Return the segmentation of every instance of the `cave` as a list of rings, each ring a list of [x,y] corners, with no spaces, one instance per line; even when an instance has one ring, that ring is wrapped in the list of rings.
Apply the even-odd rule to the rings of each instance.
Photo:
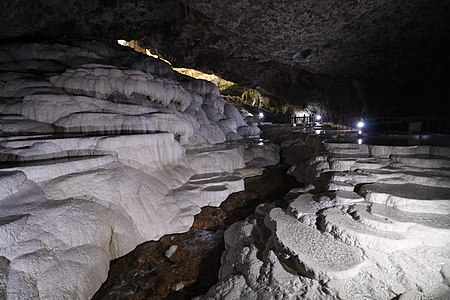
[[[358,0],[326,1],[110,0],[31,1],[0,1],[0,299],[449,299],[450,293],[450,2],[445,0],[376,1]]]

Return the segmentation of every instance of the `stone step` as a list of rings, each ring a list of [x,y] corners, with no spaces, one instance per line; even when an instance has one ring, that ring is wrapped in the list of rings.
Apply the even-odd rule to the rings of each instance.
[[[401,234],[411,241],[408,247],[412,247],[418,243],[422,243],[430,246],[441,247],[445,246],[450,239],[450,219],[448,215],[444,215],[425,213],[415,213],[402,211],[382,204],[370,204],[364,203],[357,206],[353,207],[348,211],[353,218],[364,225],[369,226],[377,230],[387,231]]]
[[[0,142],[0,153],[4,156],[10,155],[21,157],[21,160],[31,160],[41,158],[76,156],[99,155],[109,155],[117,157],[118,161],[129,166],[137,168],[156,169],[165,164],[176,164],[181,160],[185,153],[182,147],[174,138],[173,134],[169,133],[155,133],[151,134],[109,135],[104,135],[88,137],[65,137],[43,138],[27,138],[19,140],[5,140]]]
[[[372,184],[364,184],[361,188],[359,192],[368,202],[382,204],[396,208],[403,211],[423,213],[450,214],[450,188],[435,187],[408,183],[403,184],[370,183]]]
[[[172,192],[169,196],[182,201],[190,202],[199,207],[208,206],[218,206],[232,193],[244,190],[244,181],[242,177],[236,176],[226,173],[211,173],[209,174],[203,174],[195,175],[185,184]]]
[[[0,115],[0,135],[5,136],[9,136],[31,134],[42,134],[53,133],[55,130],[52,125],[32,120],[22,116],[10,116]]]
[[[363,264],[362,252],[359,249],[338,241],[300,222],[287,214],[280,208],[276,208],[271,210],[265,221],[266,226],[272,231],[272,239],[282,252],[288,252],[294,261],[291,266],[301,275],[321,280],[338,279],[342,279],[352,277],[356,275]]]
[[[382,230],[373,228],[355,220],[348,214],[335,207],[322,211],[318,218],[323,231],[329,233],[337,239],[349,245],[378,251],[391,252],[405,248],[412,247],[419,245],[422,242],[415,240],[410,240],[405,236],[400,233]]]
[[[50,159],[34,161],[22,162],[4,163],[0,164],[0,171],[8,172],[9,171],[20,171],[26,174],[27,178],[37,183],[49,180],[69,174],[88,170],[117,161],[113,156],[85,156],[66,158]]]
[[[353,184],[342,181],[338,181],[330,180],[328,183],[327,189],[332,191],[334,190],[349,191],[353,191],[355,187]]]
[[[331,178],[331,181],[338,182],[344,182],[356,186],[356,185],[371,182],[377,182],[389,184],[401,184],[412,183],[432,187],[450,188],[450,177],[445,174],[425,171],[421,172],[404,170],[402,168],[394,167],[384,167],[379,169],[360,169],[352,171],[340,172],[335,172]]]
[[[391,224],[396,224],[393,226],[399,226],[398,223],[417,224],[431,228],[444,229],[450,230],[450,216],[448,215],[427,213],[420,213],[404,211],[393,208],[393,207],[375,203],[374,203],[369,206],[368,212],[373,215],[388,219],[391,221]]]
[[[411,165],[416,167],[429,168],[450,168],[450,160],[448,157],[428,154],[418,154],[416,155],[391,155],[391,160],[395,162],[399,162],[407,165]]]

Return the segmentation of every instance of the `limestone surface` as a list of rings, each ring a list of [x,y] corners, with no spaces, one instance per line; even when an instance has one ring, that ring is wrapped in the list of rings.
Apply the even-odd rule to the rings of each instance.
[[[215,85],[178,74],[166,63],[115,45],[91,41],[62,44],[13,44],[0,46],[0,299],[90,299],[107,277],[110,260],[123,256],[145,241],[156,240],[167,234],[187,232],[203,206],[217,206],[231,194],[244,189],[243,176],[247,162],[258,160],[260,155],[269,155],[250,167],[262,167],[278,162],[278,147],[266,145],[262,151],[254,142],[244,142],[244,138],[260,134],[253,124],[247,125],[237,109],[224,103]],[[244,158],[244,151],[254,154],[251,158]]]
[[[231,226],[225,233],[226,250],[222,258],[222,265],[218,284],[212,287],[207,294],[196,299],[437,299],[447,299],[450,294],[450,285],[448,279],[448,266],[450,262],[450,197],[449,148],[424,146],[406,147],[348,144],[326,142],[323,147],[315,147],[316,143],[304,143],[308,139],[321,139],[317,137],[298,136],[294,138],[287,135],[281,149],[286,161],[294,163],[290,170],[305,187],[292,190],[280,204],[261,204],[252,216]],[[292,145],[296,148],[295,152],[289,148],[283,153],[283,145]],[[296,157],[294,152],[304,154]]]

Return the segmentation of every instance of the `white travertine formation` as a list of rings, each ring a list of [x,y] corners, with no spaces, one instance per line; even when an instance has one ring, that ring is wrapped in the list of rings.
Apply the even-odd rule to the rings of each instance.
[[[449,148],[424,146],[410,147],[375,146],[325,143],[326,154],[318,143],[305,143],[318,137],[301,136],[297,141],[286,140],[281,147],[294,146],[282,154],[286,160],[296,164],[289,169],[306,187],[302,189],[295,189],[285,198],[288,204],[283,208],[266,205],[259,206],[254,215],[231,226],[225,233],[226,250],[223,256],[219,282],[205,295],[196,299],[394,299],[447,299],[450,294],[449,270],[450,260],[450,193]]]
[[[49,79],[52,84],[74,94],[78,94],[90,96],[101,99],[105,99],[116,94],[131,98],[133,94],[146,96],[150,102],[155,102],[163,107],[167,107],[172,104],[178,110],[183,111],[194,102],[200,102],[202,97],[188,92],[178,84],[169,79],[156,78],[150,74],[137,70],[124,70],[111,65],[88,64],[74,69],[70,69],[60,75],[54,76]]]
[[[224,116],[225,104],[215,84],[195,79],[190,79],[173,71],[169,65],[159,60],[127,51],[123,47],[97,42],[79,42],[72,46],[57,44],[52,45],[40,44],[21,45],[17,44],[0,46],[0,66],[7,66],[8,72],[0,73],[0,97],[6,97],[0,103],[0,113],[19,114],[31,119],[54,125],[61,131],[69,132],[87,130],[106,133],[111,132],[162,130],[158,123],[164,122],[174,114],[179,123],[169,120],[173,125],[175,134],[180,134],[180,127],[185,127],[187,132],[194,131],[190,137],[183,136],[182,143],[187,141],[191,144],[206,143],[220,143],[230,139],[239,139],[243,136],[257,136],[261,131],[253,124],[247,125],[234,107],[227,108]],[[39,129],[28,129],[34,125],[26,125],[21,121],[21,127],[28,127],[27,133],[36,133]],[[103,116],[82,117],[82,113],[104,113]],[[80,122],[90,122],[92,126],[75,126]],[[26,74],[27,70],[34,70],[33,74]],[[149,116],[159,111],[159,116]],[[9,131],[0,129],[0,133]],[[141,123],[139,118],[145,118]]]
[[[73,114],[77,114],[85,112],[96,113],[123,114],[129,116],[137,116],[147,114],[156,113],[160,111],[156,108],[147,106],[142,106],[127,104],[116,103],[112,105],[111,101],[108,101],[90,97],[82,96],[52,95],[53,94],[40,94],[36,95],[31,95],[24,97],[19,113],[30,119],[38,121],[53,124],[62,118]]]
[[[0,49],[0,109],[0,272],[0,299],[90,299],[107,277],[109,261],[126,254],[145,241],[158,239],[166,234],[185,232],[190,228],[201,207],[207,205],[218,206],[229,194],[244,189],[243,178],[232,173],[237,169],[245,175],[244,151],[251,151],[252,147],[235,143],[228,147],[226,138],[242,139],[238,129],[256,132],[253,126],[246,125],[239,114],[223,115],[225,104],[214,85],[179,75],[167,64],[120,47],[98,42],[74,42],[72,46],[57,44],[2,45]],[[259,166],[276,163],[278,148],[266,146],[264,153],[255,149],[253,160],[258,159],[258,154],[271,156]]]
[[[450,215],[450,188],[445,188],[413,184],[394,184],[373,183],[363,185],[360,192],[369,202],[387,205],[398,209],[404,211],[443,214]]]
[[[22,116],[14,115],[8,115],[4,116],[0,115],[0,132],[2,135],[25,134],[35,134],[44,132],[49,133],[54,132],[54,128],[52,125],[36,121],[30,120]]]

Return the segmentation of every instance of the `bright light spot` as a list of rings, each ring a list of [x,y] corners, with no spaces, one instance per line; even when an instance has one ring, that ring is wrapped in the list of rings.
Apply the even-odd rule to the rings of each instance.
[[[362,144],[363,140],[362,139],[358,139],[358,144]]]
[[[316,118],[317,121],[319,121],[323,118],[322,117],[321,115],[317,115]]]
[[[149,56],[162,60],[170,65],[171,65],[171,63],[163,58],[151,53],[149,49],[144,48],[140,46],[136,40],[132,40],[128,41],[124,40],[117,40],[118,44],[132,48],[137,52],[143,53]]]
[[[259,118],[261,119],[264,118],[264,115],[261,111],[259,114]]]
[[[258,146],[264,146],[264,143],[262,142],[260,142],[259,141]]]
[[[315,134],[319,134],[320,135],[321,134],[321,130],[315,130]]]
[[[365,125],[366,124],[362,121],[360,121],[357,123],[357,127],[360,128],[364,127]]]
[[[309,117],[310,113],[306,111],[302,110],[296,110],[295,109],[294,114],[296,117],[301,117],[306,116],[304,117]]]
[[[293,127],[296,127],[298,125],[295,123],[293,123]]]
[[[358,134],[362,134],[362,131],[360,130],[359,129]]]

